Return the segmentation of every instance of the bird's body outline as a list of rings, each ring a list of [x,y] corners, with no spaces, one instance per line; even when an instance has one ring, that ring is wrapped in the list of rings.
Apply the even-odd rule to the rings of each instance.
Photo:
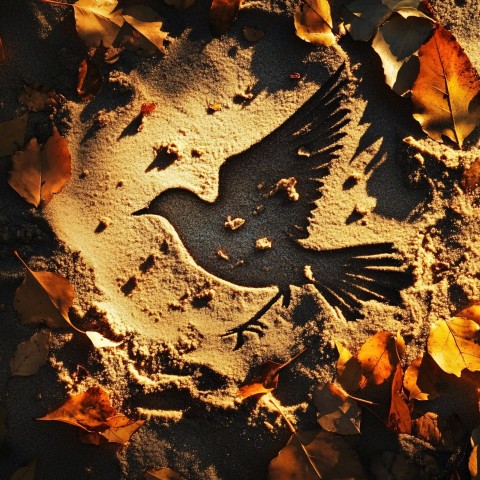
[[[351,246],[325,251],[305,247],[301,240],[308,238],[308,229],[312,213],[321,194],[321,179],[327,175],[341,148],[339,142],[346,134],[344,127],[349,123],[348,110],[342,107],[343,91],[346,80],[342,79],[343,65],[322,86],[313,96],[279,127],[258,142],[240,153],[232,155],[220,166],[217,198],[212,202],[206,202],[187,189],[167,189],[156,197],[147,208],[135,213],[160,215],[171,223],[181,241],[196,263],[210,274],[236,285],[258,288],[277,286],[278,292],[256,316],[226,334],[237,335],[236,349],[243,345],[246,331],[252,331],[261,335],[265,326],[260,317],[281,297],[287,306],[290,299],[290,287],[313,284],[328,303],[342,312],[347,319],[352,314],[358,318],[364,302],[372,299],[397,303],[401,302],[399,290],[408,284],[408,275],[403,266],[403,260],[390,242]],[[275,188],[279,181],[295,183],[294,188],[297,198]],[[233,231],[225,226],[228,217],[245,219],[245,224]],[[254,247],[259,238],[269,238],[273,244],[271,249],[261,250]],[[275,163],[275,152],[286,150],[289,155],[283,155],[284,162]],[[209,225],[198,228],[202,222]]]

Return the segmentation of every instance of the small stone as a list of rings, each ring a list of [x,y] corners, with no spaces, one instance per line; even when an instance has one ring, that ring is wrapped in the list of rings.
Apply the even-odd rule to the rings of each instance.
[[[272,240],[266,237],[264,237],[256,240],[255,247],[258,250],[268,250],[272,248]]]
[[[295,188],[297,181],[295,177],[291,177],[289,178],[283,178],[278,181],[274,188],[270,191],[269,196],[274,196],[277,192],[281,191],[285,191],[289,200],[292,201],[299,201],[299,195]]]
[[[233,231],[238,229],[244,225],[245,223],[245,219],[237,217],[238,218],[232,218],[229,214],[229,217],[228,215],[226,221],[224,224],[225,228],[229,229]]]

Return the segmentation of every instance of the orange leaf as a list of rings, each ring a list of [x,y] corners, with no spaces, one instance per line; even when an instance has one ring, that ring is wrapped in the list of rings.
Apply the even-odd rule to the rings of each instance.
[[[442,136],[446,136],[462,147],[465,138],[473,131],[480,121],[480,80],[476,71],[462,48],[451,33],[440,25],[438,25],[429,41],[419,49],[420,69],[417,79],[412,88],[412,98],[414,106],[414,117],[421,125],[424,131],[433,139],[442,142]]]
[[[365,379],[361,387],[368,385],[378,385],[389,379],[396,369],[400,361],[400,357],[405,353],[405,345],[403,339],[400,335],[395,336],[389,332],[377,332],[374,336],[367,340],[358,353],[356,358],[360,361]]]
[[[412,424],[410,412],[409,408],[406,402],[402,391],[403,383],[403,371],[399,362],[396,367],[395,375],[394,375],[391,388],[391,402],[388,421],[388,426],[397,433],[402,434],[410,434],[411,432]]]
[[[81,440],[85,443],[89,443],[97,445],[108,442],[118,443],[122,444],[127,442],[135,431],[145,422],[141,420],[135,422],[130,420],[125,415],[117,415],[110,402],[109,396],[107,391],[98,386],[90,387],[86,392],[77,395],[73,395],[59,408],[43,417],[36,419],[46,421],[59,421],[73,425],[83,430]]]
[[[303,4],[297,6],[294,15],[294,21],[296,33],[299,38],[318,46],[324,46],[328,47],[336,44],[336,38],[332,31],[333,26],[330,8],[328,0],[305,0]]]
[[[145,476],[145,480],[182,480],[182,478],[179,474],[167,467],[162,468],[148,471]]]
[[[347,480],[362,480],[366,477],[355,450],[340,436],[323,430],[321,431],[297,432],[298,437],[293,434],[287,444],[271,462],[268,469],[268,480],[285,480],[289,479],[308,480],[328,479]],[[314,464],[321,476],[318,476],[310,462]],[[298,438],[302,441],[300,445]],[[308,454],[310,461],[306,455]]]
[[[346,391],[351,392],[357,391],[365,380],[362,373],[362,366],[358,359],[353,356],[349,351],[338,342],[336,341],[336,346],[339,356],[336,367],[337,373],[337,381]]]
[[[213,0],[210,8],[209,17],[209,23],[212,35],[219,36],[227,32],[235,19],[241,4],[243,0]]]
[[[243,400],[251,396],[269,393],[277,387],[279,374],[281,370],[306,351],[304,350],[299,353],[284,363],[279,363],[272,361],[267,361],[264,365],[261,374],[255,377],[247,384],[239,388],[236,396]]]
[[[46,206],[52,199],[54,194],[59,193],[71,177],[71,158],[66,140],[62,137],[54,126],[53,134],[41,149],[35,138],[29,141],[24,150],[16,152],[12,157],[12,167],[8,181],[11,187],[27,201],[35,206]]]
[[[425,353],[424,355],[416,359],[412,363],[407,369],[404,376],[404,388],[409,391],[409,399],[422,400],[432,400],[441,395],[436,387],[442,373],[445,375],[436,363],[428,353]]]

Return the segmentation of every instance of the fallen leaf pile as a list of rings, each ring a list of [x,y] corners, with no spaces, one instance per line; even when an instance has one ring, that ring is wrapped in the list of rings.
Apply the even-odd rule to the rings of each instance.
[[[414,0],[353,0],[343,5],[339,19],[333,22],[328,0],[305,0],[295,11],[295,26],[297,35],[304,40],[322,46],[336,45],[335,31],[339,37],[345,29],[355,41],[372,41],[372,47],[381,59],[386,83],[399,95],[413,98],[413,116],[429,136],[440,143],[446,137],[462,148],[465,138],[480,124],[480,80],[477,72],[462,48],[451,33],[436,21],[429,2]]]
[[[111,405],[108,392],[99,386],[95,386],[89,388],[86,392],[76,395],[72,395],[62,406],[43,417],[36,419],[43,421],[57,421],[67,423],[80,428],[80,438],[83,443],[98,445],[106,443],[117,443],[122,444],[127,443],[133,433],[144,424],[144,420],[132,421],[122,414],[117,414],[116,410]]]

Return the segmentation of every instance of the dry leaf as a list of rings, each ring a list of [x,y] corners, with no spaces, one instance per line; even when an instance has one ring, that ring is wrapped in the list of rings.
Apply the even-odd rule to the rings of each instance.
[[[299,353],[284,363],[279,363],[272,361],[267,361],[264,365],[261,374],[255,377],[247,384],[239,388],[237,395],[242,401],[250,396],[269,393],[277,387],[279,374],[282,369],[288,365],[304,352],[304,350]]]
[[[344,347],[340,343],[336,341],[336,345],[339,355],[336,368],[337,376],[337,382],[348,392],[353,392],[357,391],[365,380],[362,371],[362,366],[358,359],[356,358]]]
[[[457,313],[456,313],[455,317],[463,318],[466,319],[471,320],[479,324],[480,326],[480,304],[475,303],[473,304]]]
[[[360,434],[361,410],[356,401],[350,398],[348,394],[332,383],[318,385],[313,392],[313,402],[318,414],[318,422],[325,430],[343,435],[353,435]]]
[[[428,352],[443,371],[460,377],[463,370],[480,371],[480,345],[478,344],[480,325],[474,321],[459,317],[453,317],[449,322],[442,320],[434,324],[431,328],[427,344]]]
[[[243,35],[246,40],[253,43],[257,42],[263,38],[264,38],[265,34],[264,32],[258,29],[252,27],[246,26],[243,30]]]
[[[182,478],[179,474],[167,467],[162,468],[148,471],[145,476],[145,480],[182,480]]]
[[[11,187],[28,202],[35,206],[46,206],[52,199],[54,194],[59,193],[71,177],[71,158],[66,140],[62,137],[54,126],[53,134],[41,149],[36,139],[32,139],[23,150],[15,153],[12,158],[12,167],[8,181]]]
[[[83,101],[88,102],[92,100],[101,90],[103,83],[103,79],[100,71],[99,64],[104,58],[105,49],[100,47],[92,54],[81,60],[79,67],[77,85],[77,92],[79,96]]]
[[[328,47],[336,44],[336,38],[332,31],[333,25],[330,8],[328,0],[304,0],[303,4],[297,6],[294,15],[294,21],[296,33],[299,38],[318,46],[324,46]]]
[[[394,375],[391,388],[391,401],[389,415],[387,425],[394,431],[399,434],[410,434],[412,426],[410,411],[403,394],[403,371],[399,362],[396,367],[395,375]]]
[[[29,114],[27,113],[12,120],[0,123],[0,157],[10,155],[17,151],[17,150],[23,146]]]
[[[24,84],[18,95],[18,101],[27,107],[30,111],[37,112],[49,112],[57,107],[59,97],[53,89],[45,85],[35,84],[30,85]]]
[[[40,0],[41,2],[56,5],[73,7],[75,15],[77,33],[88,47],[97,47],[101,45],[108,48],[112,46],[124,22],[119,10],[115,10],[118,2],[115,0],[79,0],[74,4],[70,4],[53,0]]]
[[[412,434],[419,438],[428,442],[437,449],[441,450],[454,451],[464,439],[466,432],[458,416],[452,415],[447,418],[432,412],[428,412],[423,415],[412,422]]]
[[[227,32],[233,23],[243,0],[213,0],[210,8],[209,17],[209,25],[213,36],[219,36]]]
[[[461,182],[462,188],[468,193],[472,193],[477,190],[480,185],[480,158],[476,158],[474,162],[470,166],[464,173]]]
[[[64,328],[69,326],[78,332],[87,336],[96,348],[116,347],[122,342],[114,342],[104,337],[98,332],[80,330],[71,323],[68,312],[73,303],[74,289],[67,279],[58,274],[52,272],[32,271],[15,250],[14,253],[27,270],[24,280],[21,285],[17,288],[14,299],[14,308],[23,325],[36,326],[44,324],[50,328]]]
[[[107,391],[98,386],[91,387],[85,392],[77,395],[73,395],[58,409],[38,419],[44,421],[58,421],[70,424],[79,428],[92,435],[83,435],[82,440],[86,443],[99,444],[107,442],[118,443],[122,444],[127,442],[135,431],[144,423],[142,420],[134,422],[123,415],[117,415],[110,402],[109,396]],[[105,440],[100,440],[101,436]]]
[[[410,91],[419,71],[419,59],[414,55],[428,38],[433,29],[432,21],[422,13],[412,8],[402,8],[392,15],[389,20],[381,25],[372,42],[372,46],[381,59],[385,76],[386,82],[397,94],[404,95]]]
[[[14,299],[14,308],[23,325],[36,326],[44,324],[50,328],[64,328],[71,324],[68,315],[68,311],[73,302],[74,292],[72,285],[63,277],[58,274],[50,272],[33,272],[15,251],[14,253],[27,270],[23,283],[17,288]]]
[[[437,388],[437,383],[442,372],[439,367],[428,353],[425,353],[424,355],[416,359],[412,363],[407,369],[404,376],[404,388],[409,391],[409,399],[411,400],[415,399],[420,401],[427,400],[432,400],[439,397],[440,394]]]
[[[462,147],[465,138],[473,131],[480,121],[480,80],[476,71],[465,53],[452,34],[442,26],[438,25],[430,40],[419,49],[420,69],[418,76],[412,88],[412,98],[414,106],[414,117],[420,124],[425,132],[433,139],[442,142],[442,136],[446,136]]]
[[[480,480],[480,471],[479,467],[480,461],[479,457],[480,455],[480,451],[478,447],[480,442],[480,426],[476,426],[472,433],[471,439],[472,451],[469,458],[468,465],[469,471],[471,476],[471,480]]]
[[[403,339],[400,335],[395,336],[389,332],[378,332],[373,337],[369,338],[361,348],[357,355],[357,359],[360,361],[365,379],[362,384],[362,388],[368,385],[378,385],[388,380],[395,371],[398,364],[405,351],[405,345]]]
[[[148,7],[140,5],[134,5],[124,10],[122,15],[126,23],[124,29],[123,39],[119,40],[120,44],[130,50],[132,50],[147,56],[155,55],[158,51],[165,53],[164,41],[169,33],[161,30],[164,20],[155,11]],[[130,26],[130,29],[125,27]]]
[[[179,10],[182,10],[187,8],[193,4],[195,0],[165,0],[165,1],[168,5],[172,5]]]
[[[27,376],[36,374],[41,366],[44,365],[47,359],[49,351],[49,347],[50,333],[46,331],[41,331],[34,334],[27,340],[19,344],[10,362],[11,375],[16,376]]]
[[[356,453],[348,443],[340,436],[322,430],[314,432],[297,432],[298,436],[303,444],[304,450],[294,434],[287,444],[271,462],[268,469],[268,480],[288,480],[292,479],[305,480],[319,480],[319,478],[326,480],[362,480],[366,478],[363,468]],[[321,476],[320,478],[315,472],[306,455],[305,449]]]
[[[35,478],[36,466],[37,460],[35,459],[29,462],[26,467],[22,467],[15,472],[10,478],[10,480],[34,480]]]

